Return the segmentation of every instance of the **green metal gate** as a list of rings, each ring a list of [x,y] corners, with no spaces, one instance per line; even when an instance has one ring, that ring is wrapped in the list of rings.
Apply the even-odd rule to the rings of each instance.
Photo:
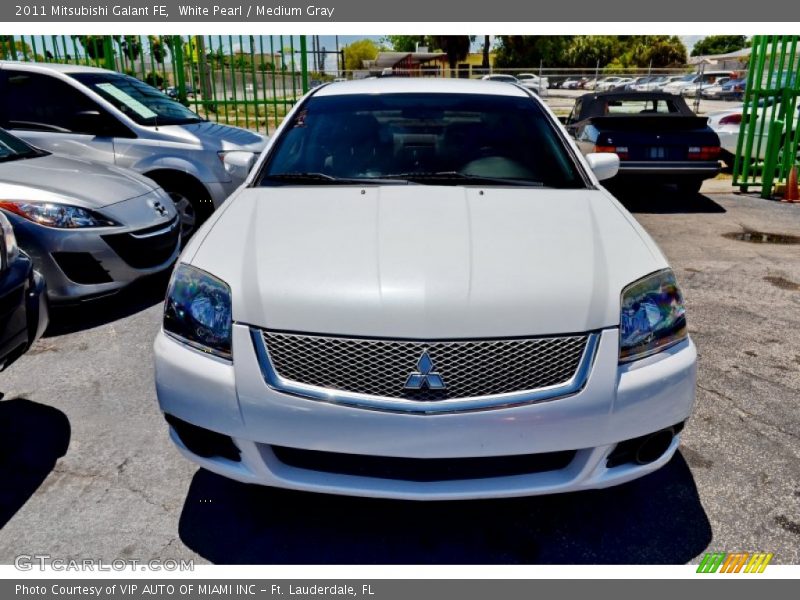
[[[173,96],[206,118],[259,131],[273,131],[288,111],[309,88],[308,51],[305,36],[116,36],[82,35],[20,36],[0,35],[0,59],[78,64],[105,68],[132,75]],[[315,79],[325,79],[325,75],[313,74]]]
[[[733,184],[746,193],[751,187],[760,188],[762,197],[771,198],[777,185],[785,185],[792,167],[798,165],[798,142],[800,138],[798,99],[800,92],[800,36],[754,36],[752,45],[733,175]]]

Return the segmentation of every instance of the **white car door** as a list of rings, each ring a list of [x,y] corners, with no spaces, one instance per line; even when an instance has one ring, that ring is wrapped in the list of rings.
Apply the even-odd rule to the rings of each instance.
[[[0,72],[0,125],[35,146],[47,151],[114,164],[114,135],[126,135],[125,127],[78,89],[51,75],[20,70],[4,69]]]

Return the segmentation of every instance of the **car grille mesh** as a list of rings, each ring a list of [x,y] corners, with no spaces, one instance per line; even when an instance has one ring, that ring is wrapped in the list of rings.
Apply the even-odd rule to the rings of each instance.
[[[350,393],[418,401],[481,397],[536,390],[567,383],[575,374],[587,343],[588,335],[539,338],[462,341],[434,341],[428,342],[343,338],[269,332],[263,331],[263,339],[275,372],[285,380]],[[415,390],[404,389],[409,375],[417,370],[417,362],[426,350],[433,363],[434,369],[443,379],[446,385],[444,390],[419,389]]]

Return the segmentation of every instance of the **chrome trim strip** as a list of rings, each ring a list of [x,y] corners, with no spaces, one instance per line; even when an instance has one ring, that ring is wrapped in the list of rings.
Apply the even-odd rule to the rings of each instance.
[[[171,231],[178,225],[179,221],[176,219],[169,222],[166,227],[156,231],[150,232],[143,234],[137,234],[133,232],[128,233],[130,236],[137,239],[145,239],[162,235]]]
[[[503,408],[552,400],[575,394],[582,390],[587,381],[593,365],[600,337],[598,332],[588,333],[586,345],[578,366],[572,378],[565,383],[529,391],[517,392],[488,396],[432,401],[418,401],[401,398],[391,398],[354,393],[298,383],[282,377],[275,371],[260,329],[250,328],[251,336],[265,383],[274,391],[312,400],[325,402],[349,407],[390,412],[417,414],[442,414]]]

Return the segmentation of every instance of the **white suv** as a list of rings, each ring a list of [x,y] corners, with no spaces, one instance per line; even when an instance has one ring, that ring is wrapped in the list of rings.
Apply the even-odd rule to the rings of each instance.
[[[155,341],[156,387],[173,441],[184,455],[211,471],[245,482],[330,493],[428,500],[529,495],[607,487],[657,470],[672,458],[695,398],[696,350],[687,333],[682,295],[662,253],[636,221],[597,181],[614,175],[620,162],[613,153],[582,157],[554,116],[529,89],[488,81],[397,79],[337,83],[315,89],[287,116],[247,181],[201,229],[180,257],[168,290],[162,330]]]
[[[180,214],[184,234],[188,235],[214,211],[243,180],[246,173],[247,156],[253,157],[260,153],[266,142],[265,136],[242,129],[207,121],[158,90],[130,76],[98,68],[70,65],[0,61],[0,126],[35,146],[55,153],[71,155],[130,168],[148,176],[170,194]]]

